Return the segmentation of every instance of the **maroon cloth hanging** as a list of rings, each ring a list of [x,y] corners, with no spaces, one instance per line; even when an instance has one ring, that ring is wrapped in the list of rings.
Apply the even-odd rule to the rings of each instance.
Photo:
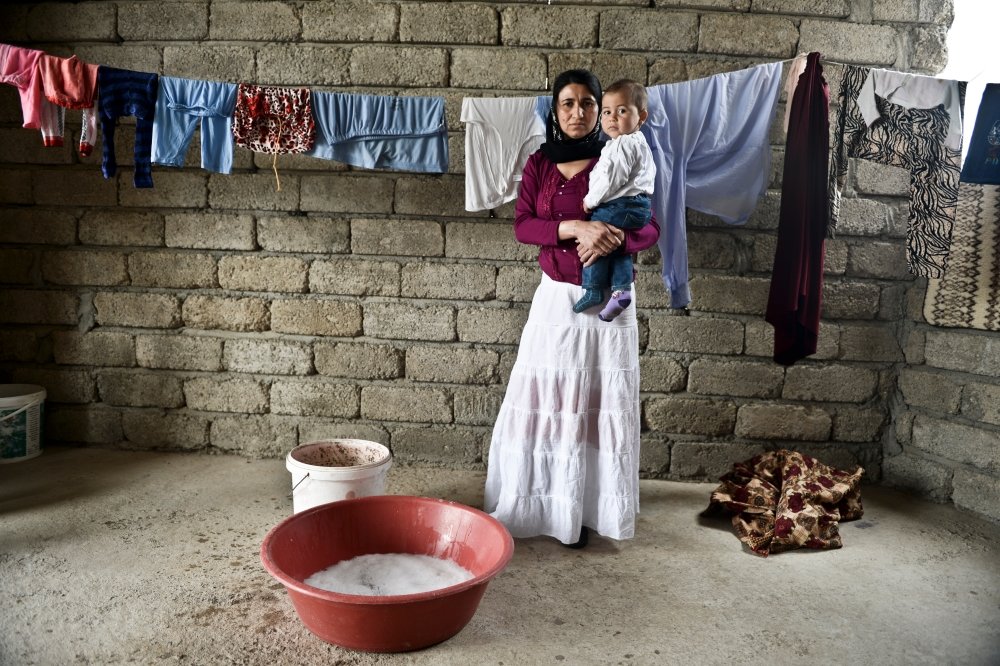
[[[806,69],[801,75],[792,100],[786,146],[777,244],[765,320],[774,326],[774,360],[781,365],[789,365],[816,352],[822,299],[825,238],[829,213],[828,185],[829,145],[829,89],[819,62],[820,54],[815,52],[808,55]]]

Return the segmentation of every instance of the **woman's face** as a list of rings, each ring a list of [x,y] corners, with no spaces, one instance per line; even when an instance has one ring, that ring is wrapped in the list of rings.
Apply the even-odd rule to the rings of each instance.
[[[575,83],[569,83],[559,91],[557,105],[557,116],[561,130],[569,138],[576,139],[584,137],[591,132],[597,123],[599,112],[597,100],[586,85]]]

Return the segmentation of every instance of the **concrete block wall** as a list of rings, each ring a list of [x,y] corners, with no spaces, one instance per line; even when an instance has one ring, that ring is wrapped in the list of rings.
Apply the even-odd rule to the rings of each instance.
[[[43,383],[49,391],[49,439],[103,446],[213,451],[272,457],[317,437],[358,436],[387,443],[398,461],[480,469],[538,273],[533,250],[513,241],[510,204],[490,216],[463,211],[464,133],[458,116],[463,96],[543,95],[555,74],[569,67],[591,67],[606,84],[624,75],[651,85],[692,79],[818,49],[830,60],[933,73],[945,65],[944,37],[951,20],[951,0],[656,0],[592,0],[570,3],[313,0],[114,2],[5,4],[0,39],[104,64],[186,77],[386,94],[445,96],[450,137],[450,172],[439,176],[359,169],[298,156],[278,157],[281,191],[276,190],[270,157],[238,150],[232,176],[202,172],[195,139],[183,169],[155,167],[152,191],[132,188],[129,122],[118,133],[119,176],[103,180],[99,154],[81,159],[71,147],[42,149],[37,132],[20,129],[17,93],[0,85],[0,380]],[[771,361],[771,329],[763,322],[780,201],[783,103],[774,123],[771,188],[746,226],[735,228],[694,212],[688,218],[694,301],[689,311],[670,310],[655,250],[639,258],[644,475],[683,479],[714,479],[735,461],[761,449],[791,446],[843,466],[859,462],[878,480],[884,448],[902,447],[900,417],[920,434],[962,418],[979,433],[994,427],[985,414],[991,374],[957,400],[956,412],[932,413],[905,390],[932,369],[914,367],[913,281],[904,268],[907,175],[884,167],[854,163],[839,237],[829,243],[823,333],[817,357],[785,370]],[[954,485],[958,467],[927,467],[927,491],[945,500],[943,476]],[[970,453],[935,451],[970,473],[980,459]],[[841,69],[831,63],[826,71],[835,95]],[[69,132],[79,130],[77,114],[70,112]],[[910,455],[910,468],[933,464]]]

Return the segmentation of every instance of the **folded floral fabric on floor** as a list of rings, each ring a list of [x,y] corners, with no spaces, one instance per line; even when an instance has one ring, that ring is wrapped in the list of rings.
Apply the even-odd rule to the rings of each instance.
[[[765,557],[769,554],[799,548],[830,549],[842,547],[838,522],[859,519],[863,514],[859,483],[865,471],[859,466],[851,473],[828,466],[805,454],[787,450],[778,450],[762,454],[740,463],[720,479],[721,483],[712,494],[709,509],[721,508],[733,514],[732,522],[739,538],[755,553]]]

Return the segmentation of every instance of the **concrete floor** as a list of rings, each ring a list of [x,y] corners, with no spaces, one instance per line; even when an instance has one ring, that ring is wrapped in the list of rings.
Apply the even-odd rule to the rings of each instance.
[[[475,617],[457,637],[416,653],[383,655],[352,652],[321,642],[301,626],[283,588],[261,568],[257,550],[266,531],[291,512],[290,478],[281,461],[88,449],[52,449],[39,458],[0,467],[0,664],[140,663],[239,664],[730,664],[735,663],[1000,664],[1000,528],[948,507],[921,502],[883,488],[865,487],[865,519],[842,526],[844,549],[826,552],[792,552],[761,559],[746,552],[725,523],[699,521],[713,485],[643,481],[637,539],[621,543],[595,538],[586,550],[571,551],[546,538],[518,540],[512,564],[490,585]],[[484,477],[481,473],[395,467],[387,480],[390,493],[444,497],[479,507]]]

